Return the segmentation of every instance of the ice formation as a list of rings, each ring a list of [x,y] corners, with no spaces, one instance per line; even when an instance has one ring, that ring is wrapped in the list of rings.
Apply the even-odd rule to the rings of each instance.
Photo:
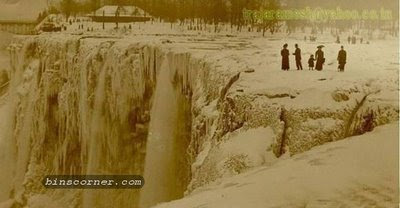
[[[9,188],[9,192],[14,204],[28,205],[41,197],[49,198],[60,207],[139,207],[139,203],[145,207],[184,196],[211,182],[230,174],[237,174],[259,165],[267,164],[284,155],[295,155],[319,145],[371,131],[374,127],[398,120],[397,98],[387,100],[398,91],[380,86],[377,81],[364,80],[338,88],[304,89],[285,88],[277,86],[265,89],[258,89],[256,84],[249,90],[249,72],[246,60],[239,60],[235,47],[223,41],[219,44],[231,50],[223,54],[215,52],[210,54],[198,52],[204,49],[186,43],[185,48],[162,43],[162,38],[146,39],[139,38],[122,40],[118,37],[96,37],[73,35],[41,36],[17,38],[12,46],[12,73],[8,103],[7,126],[1,148],[8,151],[5,155],[9,169],[8,175],[14,176]],[[45,190],[40,183],[41,179],[49,174],[144,174],[147,186],[142,191],[136,190],[125,191],[75,190]],[[256,138],[248,142],[254,147],[253,152],[237,144],[237,139]],[[317,102],[307,103],[309,99],[321,95],[329,105],[321,105]],[[307,77],[319,83],[314,74]],[[157,192],[153,194],[156,186],[163,186]],[[278,75],[271,73],[270,82]]]
[[[178,115],[177,110],[179,108],[176,95],[169,75],[168,60],[166,59],[162,61],[162,63],[155,90],[153,105],[151,109],[150,117],[151,119],[149,127],[146,151],[146,158],[144,164],[144,178],[146,178],[146,186],[141,190],[140,199],[140,208],[150,207],[158,203],[172,200],[180,197],[183,192],[178,190],[174,190],[178,181],[181,179],[177,177],[177,169],[179,169],[179,164],[175,162],[179,156],[174,154],[175,152],[177,142],[175,138],[176,132],[181,129],[177,129]]]

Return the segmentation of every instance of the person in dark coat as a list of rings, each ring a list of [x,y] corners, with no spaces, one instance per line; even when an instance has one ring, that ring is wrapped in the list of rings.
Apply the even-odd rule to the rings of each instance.
[[[338,34],[336,41],[336,43],[340,44],[340,36]]]
[[[297,70],[303,70],[302,64],[301,61],[301,50],[298,46],[298,44],[295,44],[295,53],[292,54],[295,55],[296,64]]]
[[[314,55],[310,55],[310,57],[308,61],[309,69],[310,70],[314,70],[314,64],[315,58],[314,60]]]
[[[341,46],[341,49],[338,54],[338,58],[337,59],[339,64],[338,68],[340,72],[344,72],[345,65],[347,60],[347,54],[345,50],[344,51],[344,46]]]
[[[281,49],[282,63],[282,70],[288,71],[290,67],[289,64],[289,53],[290,55],[288,48],[287,50],[288,44],[284,44],[283,47],[282,51]]]
[[[323,70],[323,65],[325,61],[324,55],[324,51],[323,53],[322,48],[324,46],[318,46],[318,49],[315,54],[316,64],[316,65],[315,69],[319,71]]]
[[[352,44],[356,44],[357,40],[357,39],[354,35],[352,38]]]

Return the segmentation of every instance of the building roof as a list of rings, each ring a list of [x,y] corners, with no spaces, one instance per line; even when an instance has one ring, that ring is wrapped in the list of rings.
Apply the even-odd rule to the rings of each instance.
[[[106,16],[110,16],[115,15],[116,12],[118,8],[118,6],[109,5],[105,5],[107,6],[104,6],[95,11],[96,15],[103,15],[103,12]]]
[[[145,16],[145,15],[149,16],[144,10],[138,7],[132,6],[123,6],[123,9],[130,14],[134,16]]]
[[[119,12],[119,16],[149,16],[145,11],[137,7],[133,6],[124,6],[110,5],[106,5],[102,7],[95,11],[95,15],[98,16],[102,16],[104,12],[104,16],[115,16],[116,13]]]

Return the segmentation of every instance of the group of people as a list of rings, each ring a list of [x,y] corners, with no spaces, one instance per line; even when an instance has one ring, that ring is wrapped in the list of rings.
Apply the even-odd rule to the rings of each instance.
[[[348,44],[356,44],[357,40],[358,39],[354,36],[350,37],[350,36],[347,38]],[[364,41],[363,37],[360,37],[360,44],[363,44],[363,39]]]
[[[310,54],[310,59],[309,57],[308,62],[309,70],[314,70],[314,65],[316,70],[321,71],[323,70],[323,66],[325,62],[324,52],[322,51],[323,45],[321,45],[317,47],[317,51],[315,52],[315,56]],[[288,48],[287,50],[288,44],[284,44],[282,51],[281,49],[282,63],[282,70],[287,71],[290,69],[289,58],[290,54]],[[346,64],[347,58],[347,52],[345,51],[343,46],[341,46],[341,50],[339,51],[337,59],[338,63],[338,68],[340,72],[344,72],[344,69]],[[296,64],[297,70],[303,70],[301,53],[301,49],[299,48],[298,44],[295,44],[295,51],[293,54],[295,57]],[[315,60],[317,62],[314,64]]]
[[[353,36],[348,36],[347,40],[348,44],[356,44],[357,42],[357,37]],[[359,40],[361,45],[362,44],[364,43],[364,38],[362,37],[361,36]],[[339,43],[337,44],[341,43],[340,37],[338,36],[337,35],[336,43]],[[369,44],[369,41],[367,41],[366,44]]]

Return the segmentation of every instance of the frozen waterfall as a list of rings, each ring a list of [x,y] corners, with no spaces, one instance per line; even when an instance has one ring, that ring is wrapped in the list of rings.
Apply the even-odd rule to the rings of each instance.
[[[172,83],[170,77],[170,73],[168,59],[165,58],[161,66],[160,72],[157,79],[157,85],[155,91],[153,105],[151,109],[151,117],[146,152],[145,167],[144,172],[145,184],[141,192],[140,203],[140,208],[146,208],[161,202],[173,200],[178,197],[180,191],[175,189],[178,178],[176,174],[177,164],[177,154],[175,154],[176,139],[178,116],[178,106],[177,97]]]

